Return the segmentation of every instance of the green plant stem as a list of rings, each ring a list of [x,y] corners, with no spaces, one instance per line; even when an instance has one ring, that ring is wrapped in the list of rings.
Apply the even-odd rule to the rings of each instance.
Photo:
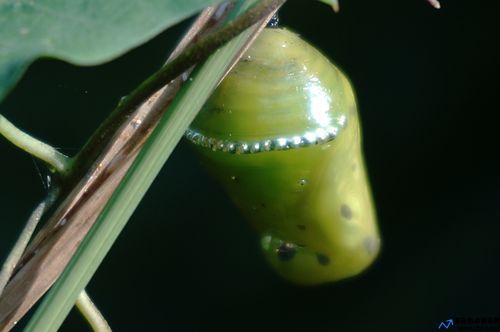
[[[48,192],[48,196],[41,202],[38,205],[32,213],[8,256],[3,264],[2,269],[0,272],[0,297],[18,262],[26,248],[32,235],[44,213],[50,208],[57,198],[58,191],[54,189]]]
[[[2,135],[12,143],[32,155],[48,164],[52,170],[64,176],[69,172],[71,161],[71,159],[58,151],[53,147],[29,135],[15,126],[2,115],[0,113],[0,134]]]
[[[104,317],[89,296],[87,292],[83,290],[78,297],[75,304],[79,311],[85,318],[88,323],[95,332],[108,332],[112,331],[111,328]]]
[[[281,0],[261,0],[248,10],[236,19],[208,36],[203,37],[194,44],[188,47],[159,70],[148,78],[126,97],[121,101],[117,107],[92,136],[75,158],[73,177],[77,177],[84,171],[89,168],[89,165],[94,161],[105,145],[112,137],[121,124],[135,111],[137,106],[139,105],[160,88],[171,81],[202,60],[207,58],[209,55],[249,27],[253,25],[267,13],[275,11],[284,2]]]
[[[274,0],[262,0],[254,6],[246,11],[240,18],[227,24],[218,31],[203,38],[196,43],[188,47],[178,56],[139,85],[131,94],[126,97],[120,105],[119,109],[133,108],[137,106],[149,96],[170,81],[184,72],[184,71],[202,60],[229,41],[262,18],[262,13],[271,11],[275,9],[279,6],[279,2]]]

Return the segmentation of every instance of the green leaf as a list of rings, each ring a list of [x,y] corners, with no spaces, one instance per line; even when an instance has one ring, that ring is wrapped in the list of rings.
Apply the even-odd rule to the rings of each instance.
[[[108,61],[141,44],[150,39],[165,29],[194,14],[217,0],[150,0],[144,1],[126,0],[6,0],[0,2],[0,102],[20,78],[31,62],[41,56],[55,57],[79,65],[94,65]]]

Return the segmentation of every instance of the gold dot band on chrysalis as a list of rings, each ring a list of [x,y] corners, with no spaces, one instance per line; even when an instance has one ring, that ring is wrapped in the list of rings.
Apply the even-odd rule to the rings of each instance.
[[[208,136],[198,131],[191,129],[187,130],[185,136],[189,141],[196,145],[216,151],[225,152],[235,154],[249,154],[272,151],[280,151],[305,147],[327,143],[335,139],[339,133],[347,124],[347,117],[342,115],[334,121],[335,123],[327,127],[321,127],[301,134],[290,136],[282,136],[260,140],[252,141],[232,141]]]

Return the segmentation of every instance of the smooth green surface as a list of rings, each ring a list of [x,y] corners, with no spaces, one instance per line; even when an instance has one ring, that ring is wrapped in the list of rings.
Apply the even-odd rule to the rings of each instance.
[[[331,120],[341,115],[347,116],[347,124],[333,141],[313,146],[296,148],[285,151],[271,151],[252,154],[233,154],[196,146],[206,164],[247,218],[262,234],[262,247],[269,262],[285,278],[298,284],[317,284],[336,280],[355,275],[369,266],[379,252],[380,242],[374,209],[361,151],[360,131],[354,94],[346,77],[321,54],[288,30],[268,29],[262,33],[247,54],[220,85],[192,126],[195,130],[224,139],[273,138],[279,135],[287,137],[328,124],[316,118]],[[325,112],[317,111],[326,106]]]
[[[78,65],[94,65],[113,59],[134,47],[150,39],[165,29],[195,13],[217,1],[213,0],[150,0],[146,1],[124,0],[108,0],[104,1],[94,0],[40,0],[26,1],[8,0],[0,3],[0,101],[4,98],[32,61],[41,56],[55,57]]]
[[[223,75],[228,65],[246,41],[251,30],[247,30],[218,51],[215,55],[209,58],[201,68],[193,75],[195,79],[191,80],[182,88],[145,145],[96,222],[80,246],[64,272],[48,293],[27,326],[26,331],[56,331],[60,326],[74,304],[81,291],[86,286],[125,225],[156,177],[186,130]],[[245,1],[234,9],[233,16],[242,11],[256,1]]]

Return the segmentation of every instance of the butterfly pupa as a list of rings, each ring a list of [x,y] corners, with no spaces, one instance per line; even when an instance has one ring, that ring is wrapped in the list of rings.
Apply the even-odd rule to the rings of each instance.
[[[356,275],[365,269],[373,262],[379,251],[380,241],[375,212],[362,154],[360,127],[354,92],[346,76],[316,49],[287,29],[265,29],[235,67],[221,83],[185,134],[210,172],[221,184],[244,215],[260,234],[263,253],[273,268],[286,279],[295,283],[308,285],[324,283]]]

